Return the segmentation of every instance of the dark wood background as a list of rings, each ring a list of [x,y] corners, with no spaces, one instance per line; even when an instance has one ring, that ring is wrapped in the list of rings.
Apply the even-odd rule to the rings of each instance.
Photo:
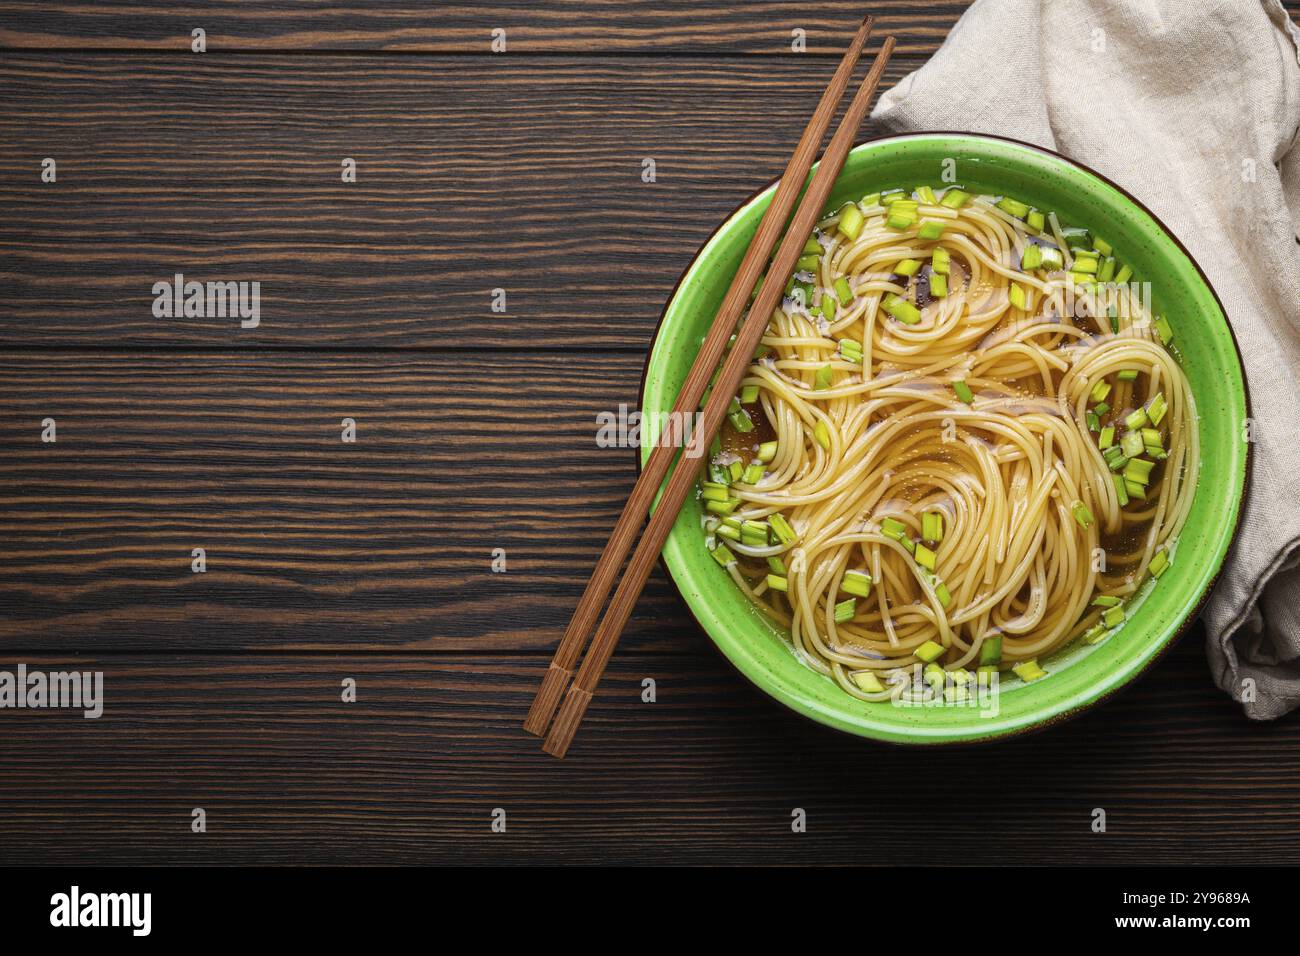
[[[1252,726],[1211,683],[1197,627],[1132,690],[1054,731],[982,748],[911,751],[840,736],[792,716],[750,688],[711,648],[661,574],[653,580],[568,760],[552,761],[518,728],[539,676],[634,477],[631,452],[596,447],[595,413],[635,403],[643,357],[665,299],[698,246],[737,203],[778,172],[863,5],[857,1],[551,0],[501,4],[281,3],[34,3],[0,3],[0,667],[103,669],[107,710],[97,722],[66,712],[0,711],[0,863],[748,862],[803,863],[1300,862],[1300,719]],[[247,331],[231,319],[154,319],[151,285],[172,275],[263,282],[262,326]],[[966,4],[895,0],[874,5],[880,27],[901,37],[888,82],[919,66],[937,47]],[[192,547],[207,549],[208,573],[190,573]],[[39,441],[44,417],[58,420],[58,444]],[[507,288],[508,312],[491,312],[490,289]],[[206,29],[208,53],[189,52],[192,28]],[[357,419],[358,442],[340,442],[342,417]],[[508,573],[491,574],[491,550],[507,549]],[[38,178],[45,156],[57,158],[57,185]],[[342,158],[357,160],[358,183],[340,182]],[[642,678],[658,681],[658,702],[640,702]],[[507,30],[508,53],[489,52],[495,27]],[[208,832],[191,833],[192,808],[206,809]],[[790,832],[794,807],[808,811],[808,832]],[[808,53],[790,51],[793,28],[807,30]],[[1095,807],[1107,810],[1108,833],[1090,831]],[[507,810],[507,832],[489,830],[494,807]],[[640,181],[644,157],[656,159],[658,182]],[[345,677],[358,681],[358,701],[340,702]]]

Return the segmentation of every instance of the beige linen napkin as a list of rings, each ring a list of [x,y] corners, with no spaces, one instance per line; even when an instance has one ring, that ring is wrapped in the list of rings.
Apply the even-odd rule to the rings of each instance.
[[[1096,169],[1136,195],[1180,238],[1207,274],[1225,307],[1243,353],[1252,405],[1255,455],[1239,535],[1204,613],[1213,678],[1255,719],[1274,718],[1300,705],[1300,344],[1300,149],[1295,145],[1300,118],[1300,35],[1277,0],[980,0],[962,17],[933,59],[883,96],[872,116],[887,131],[946,129],[1001,134],[1051,148]]]

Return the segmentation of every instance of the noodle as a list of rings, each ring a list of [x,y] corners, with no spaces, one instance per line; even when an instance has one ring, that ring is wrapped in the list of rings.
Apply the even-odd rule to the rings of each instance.
[[[1162,573],[1190,507],[1200,450],[1190,387],[1166,345],[1169,325],[1152,312],[1106,243],[1015,201],[919,188],[915,193],[867,197],[821,223],[744,379],[703,485],[710,548],[748,598],[784,629],[800,659],[861,700],[889,700],[898,670],[926,664],[946,671],[1012,669],[1026,681],[1046,676],[1037,662],[1079,636],[1096,643],[1123,621],[1123,603],[1150,573]]]

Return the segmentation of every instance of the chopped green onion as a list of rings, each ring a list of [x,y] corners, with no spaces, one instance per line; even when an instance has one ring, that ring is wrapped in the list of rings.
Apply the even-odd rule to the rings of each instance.
[[[798,271],[809,272],[816,272],[820,263],[820,257],[815,255],[808,255],[798,258],[796,265]]]
[[[869,596],[873,582],[869,574],[863,571],[850,570],[845,572],[840,584],[840,588],[843,592],[865,598]]]
[[[1090,432],[1100,430],[1100,419],[1094,410],[1088,410],[1085,414],[1085,421]]]
[[[1116,606],[1108,609],[1103,615],[1103,619],[1108,628],[1112,628],[1125,621],[1125,612],[1123,606]]]
[[[1030,207],[1024,203],[1009,197],[1005,197],[996,202],[997,207],[1015,218],[1023,220],[1029,213]]]
[[[930,662],[924,669],[923,676],[927,683],[937,692],[945,687],[947,676],[945,670],[936,663]]]
[[[920,320],[920,312],[913,304],[895,294],[891,294],[884,299],[882,304],[885,311],[896,319],[907,324],[917,324]]]
[[[959,209],[969,200],[969,193],[955,187],[947,190],[940,201],[940,205],[952,209]]]
[[[828,364],[816,369],[814,387],[817,390],[824,390],[830,387],[832,383],[833,370],[832,365]]]
[[[1082,528],[1086,529],[1091,526],[1094,521],[1094,517],[1090,510],[1080,500],[1074,500],[1071,505],[1071,511],[1076,522]]]
[[[1122,381],[1135,381],[1138,377],[1139,371],[1135,369],[1126,369],[1118,371],[1117,378]]]
[[[984,639],[980,646],[979,665],[984,666],[995,665],[1001,662],[1002,656],[1002,635],[995,635]]]
[[[933,206],[937,201],[934,193],[931,187],[925,185],[916,187],[915,193],[920,201]]]
[[[740,541],[742,536],[740,530],[730,525],[724,524],[719,526],[715,529],[715,533],[734,541]]]
[[[1125,284],[1132,277],[1133,272],[1130,266],[1126,264],[1122,264],[1119,268],[1113,280],[1117,284]]]
[[[816,237],[810,237],[806,242],[802,252],[806,255],[815,255],[820,257],[824,251],[822,246]]]
[[[1034,244],[1029,244],[1023,249],[1020,267],[1022,271],[1029,271],[1040,268],[1043,262],[1043,250],[1041,246]]]
[[[782,576],[787,575],[787,569],[785,564],[779,556],[774,555],[767,557],[767,563],[771,572]]]
[[[762,480],[765,470],[762,463],[755,461],[748,465],[745,470],[741,479],[742,483],[751,485],[756,484]]]
[[[834,283],[834,291],[839,303],[848,303],[854,296],[853,292],[845,276],[839,276]]]
[[[1044,213],[1036,209],[1030,211],[1026,219],[1026,225],[1033,232],[1040,233],[1045,229],[1046,222]]]
[[[1008,294],[1011,304],[1017,308],[1023,310],[1027,308],[1027,301],[1025,291],[1018,285],[1014,283],[1010,285]]]
[[[948,293],[947,275],[932,272],[930,276],[930,284],[929,288],[931,296],[936,297],[946,297]]]
[[[1166,551],[1163,548],[1154,554],[1148,566],[1150,571],[1155,577],[1159,578],[1169,566],[1169,559]]]
[[[1121,440],[1121,447],[1123,454],[1131,458],[1137,457],[1143,453],[1144,447],[1141,432],[1132,431],[1124,434]]]
[[[712,513],[722,515],[729,515],[740,505],[740,498],[733,498],[724,502],[711,500],[706,503],[706,509]]]
[[[734,482],[739,481],[743,474],[743,466],[740,460],[735,460],[728,465],[729,475],[729,481]]]
[[[940,542],[943,538],[943,513],[938,511],[923,512],[922,519],[922,537],[926,540],[933,542]]]
[[[1108,595],[1099,595],[1091,602],[1093,606],[1108,608],[1118,606],[1123,603],[1120,598]]]
[[[1091,391],[1091,398],[1093,402],[1102,402],[1109,394],[1112,387],[1109,383],[1102,379],[1095,384]]]
[[[819,419],[815,425],[813,433],[815,441],[825,450],[829,451],[831,446],[829,430],[824,420]]]
[[[1109,256],[1113,250],[1112,246],[1104,240],[1098,237],[1094,237],[1094,247],[1102,256]]]
[[[784,545],[790,545],[798,539],[794,530],[785,517],[778,513],[773,513],[768,519],[772,534],[777,538],[777,543]]]
[[[932,663],[942,656],[945,650],[942,645],[932,640],[927,640],[913,651],[914,655],[923,662]]]
[[[907,528],[905,524],[897,519],[890,517],[885,517],[880,524],[880,530],[883,535],[900,541],[907,532]]]
[[[973,404],[974,395],[970,388],[964,380],[957,380],[952,383],[954,391],[961,402],[968,404]]]
[[[1144,486],[1148,484],[1151,471],[1155,463],[1138,458],[1133,458],[1127,463],[1124,473],[1125,482],[1136,482]]]
[[[922,222],[918,230],[918,238],[925,240],[937,240],[942,237],[947,224],[942,220],[937,220],[929,219]]]
[[[867,693],[879,693],[884,691],[884,687],[874,673],[868,670],[860,670],[852,673],[851,677],[855,684],[863,691]]]
[[[1114,426],[1107,425],[1101,431],[1099,439],[1099,447],[1104,450],[1112,447],[1114,440],[1115,430]]]
[[[950,591],[944,583],[940,581],[935,584],[935,594],[941,605],[946,608],[950,605],[952,598]]]
[[[1093,410],[1098,416],[1105,416],[1110,410],[1110,404],[1103,402],[1096,405]]]
[[[894,266],[893,272],[898,275],[907,276],[914,276],[920,268],[922,264],[919,260],[913,259],[903,259]]]
[[[1115,486],[1119,503],[1121,507],[1126,506],[1129,502],[1129,497],[1124,479],[1119,474],[1112,474],[1111,476]]]
[[[1025,682],[1031,682],[1042,678],[1048,676],[1048,673],[1039,666],[1035,658],[1031,660],[1022,662],[1013,666],[1012,671]]]
[[[779,445],[778,441],[774,440],[760,444],[757,451],[757,458],[760,462],[767,463],[771,462],[775,457],[777,453]]]
[[[702,483],[702,499],[706,501],[727,501],[730,497],[729,487],[724,484],[706,481]]]
[[[881,193],[879,201],[881,205],[888,206],[899,201],[905,201],[907,195],[903,189],[893,189]]]
[[[733,554],[724,544],[718,544],[710,553],[718,564],[724,568],[736,560]]]
[[[1127,416],[1124,420],[1127,427],[1131,429],[1139,429],[1147,423],[1148,419],[1146,411],[1142,408],[1138,408]]]
[[[834,619],[836,623],[845,623],[851,620],[855,616],[856,610],[856,599],[850,598],[834,605]]]
[[[754,424],[747,412],[742,409],[739,409],[728,414],[728,420],[736,431],[746,433],[753,430]]]
[[[1125,488],[1130,497],[1145,501],[1146,499],[1146,490],[1145,485],[1134,480],[1124,479]]]
[[[931,266],[932,272],[937,274],[948,275],[950,268],[950,253],[945,247],[937,246],[932,252]]]
[[[766,575],[766,582],[770,590],[788,592],[788,579],[783,576],[772,574]]]
[[[916,222],[917,216],[915,212],[904,210],[897,212],[891,212],[886,221],[886,225],[890,228],[899,231],[904,231]]]
[[[757,401],[759,394],[759,385],[747,385],[742,388],[740,395],[740,400],[742,404],[752,404]]]
[[[1107,256],[1102,262],[1097,272],[1098,281],[1105,283],[1112,280],[1115,272],[1116,264],[1116,260],[1112,257]]]
[[[766,545],[768,538],[768,526],[765,522],[745,521],[742,526],[741,531],[742,543],[754,547],[762,547]]]
[[[1100,642],[1109,632],[1104,624],[1096,624],[1081,636],[1085,644],[1092,645]]]
[[[844,236],[851,241],[856,239],[860,233],[864,222],[864,215],[856,205],[850,204],[844,208],[840,216],[837,227]]]
[[[1171,326],[1166,317],[1161,316],[1156,318],[1155,323],[1155,327],[1162,343],[1166,346],[1173,340],[1174,334]]]
[[[1078,227],[1067,227],[1060,230],[1068,248],[1072,250],[1091,250],[1093,244],[1088,230]]]
[[[1087,276],[1095,275],[1098,267],[1097,259],[1080,256],[1075,259],[1071,269],[1072,272]]]
[[[918,564],[932,572],[935,570],[937,556],[934,551],[921,544],[917,544],[914,549],[914,557]]]
[[[865,195],[860,201],[860,205],[864,207],[870,207],[879,204],[880,200],[880,192]]]
[[[1042,247],[1042,260],[1041,267],[1048,271],[1061,270],[1064,265],[1064,260],[1062,252],[1057,248],[1053,246],[1051,247]]]
[[[708,468],[709,480],[714,483],[725,485],[729,484],[730,478],[729,473],[726,467],[721,465],[710,463]]]
[[[1153,447],[1159,449],[1163,449],[1163,441],[1162,436],[1159,430],[1155,428],[1143,428],[1141,431],[1141,439],[1145,447],[1149,448]]]
[[[1162,393],[1158,393],[1149,402],[1147,406],[1146,412],[1153,424],[1159,425],[1167,412],[1168,408],[1167,403]]]

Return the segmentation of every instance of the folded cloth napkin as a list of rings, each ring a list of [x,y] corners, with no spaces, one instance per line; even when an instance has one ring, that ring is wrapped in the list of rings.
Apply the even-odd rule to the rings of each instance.
[[[1300,352],[1300,148],[1296,147],[1300,119],[1300,35],[1278,0],[978,0],[962,17],[932,60],[883,95],[872,116],[885,130],[957,129],[1010,136],[1056,150],[1105,174],[1139,198],[1175,233],[1206,272],[1227,311],[1243,355],[1252,407],[1253,465],[1238,537],[1205,611],[1210,665],[1216,682],[1255,719],[1275,718],[1300,705]]]

